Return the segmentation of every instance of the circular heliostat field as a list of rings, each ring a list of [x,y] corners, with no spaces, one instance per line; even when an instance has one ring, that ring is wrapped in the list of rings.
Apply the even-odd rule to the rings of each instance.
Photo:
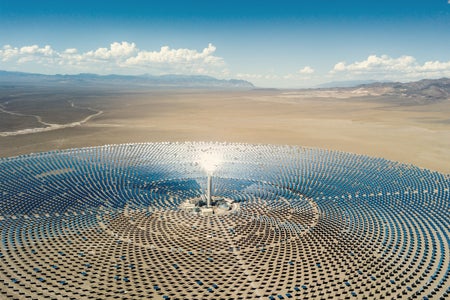
[[[284,146],[211,143],[149,143],[116,145],[51,152],[0,159],[0,217],[1,239],[0,262],[0,299],[276,299],[449,299],[450,251],[449,176],[383,159],[326,150]],[[205,207],[209,175],[212,180],[211,191],[213,205]]]

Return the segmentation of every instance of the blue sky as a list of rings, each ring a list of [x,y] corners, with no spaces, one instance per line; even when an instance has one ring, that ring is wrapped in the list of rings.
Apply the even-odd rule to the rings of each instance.
[[[88,1],[40,1],[1,0],[0,5],[0,69],[51,74],[55,73],[144,74],[203,74],[223,78],[239,78],[248,80],[261,87],[310,87],[324,82],[367,79],[408,81],[420,79],[450,76],[450,4],[446,0],[392,1],[284,1],[169,1],[163,2],[128,0]]]

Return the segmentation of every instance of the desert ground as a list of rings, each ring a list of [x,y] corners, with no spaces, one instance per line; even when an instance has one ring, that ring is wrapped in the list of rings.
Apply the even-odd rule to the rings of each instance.
[[[3,87],[0,91],[0,156],[5,157],[50,150],[120,143],[172,141],[208,141],[282,144],[324,148],[380,157],[450,174],[450,99],[428,103],[416,103],[407,99],[369,94],[362,91],[357,92],[312,90],[250,90],[246,91],[188,90],[136,90],[115,88],[107,89],[73,89]]]

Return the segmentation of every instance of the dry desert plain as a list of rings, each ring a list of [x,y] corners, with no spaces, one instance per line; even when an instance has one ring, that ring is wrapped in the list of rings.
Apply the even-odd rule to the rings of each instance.
[[[85,89],[19,88],[2,88],[0,96],[0,156],[5,157],[50,150],[120,143],[175,141],[208,141],[283,144],[331,149],[390,159],[445,173],[450,173],[450,99],[426,103],[417,103],[410,99],[394,96],[377,95],[361,89],[357,90],[336,89],[322,90],[235,90],[231,91],[205,90],[119,89]]]

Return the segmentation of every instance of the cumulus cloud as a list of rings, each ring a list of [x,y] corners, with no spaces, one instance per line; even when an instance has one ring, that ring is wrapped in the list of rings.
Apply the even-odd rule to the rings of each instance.
[[[298,73],[303,74],[312,74],[316,71],[311,67],[309,66],[305,66],[305,67],[299,70]]]
[[[165,46],[156,51],[141,50],[135,44],[124,41],[111,43],[108,47],[102,47],[81,53],[75,48],[69,48],[62,51],[55,50],[49,45],[42,46],[34,45],[15,47],[7,44],[0,49],[0,61],[16,67],[21,66],[26,72],[25,65],[34,67],[43,66],[66,73],[82,72],[89,72],[102,73],[106,72],[129,73],[152,73],[156,74],[169,73],[208,74],[228,74],[223,58],[214,55],[216,47],[211,44],[201,50],[181,48],[175,49]]]
[[[423,63],[419,63],[414,57],[405,55],[396,58],[385,55],[378,56],[376,55],[370,55],[368,58],[362,61],[357,61],[349,64],[345,62],[338,62],[329,73],[334,74],[359,75],[371,75],[372,77],[396,79],[410,79],[417,78],[450,76],[450,61],[446,62],[434,61],[427,61]]]
[[[167,46],[161,47],[160,51],[139,51],[136,56],[131,56],[125,60],[125,64],[130,65],[144,65],[158,63],[169,63],[180,64],[192,62],[200,62],[204,64],[217,65],[221,65],[223,61],[222,58],[211,55],[215,52],[216,48],[213,44],[209,44],[208,47],[203,49],[203,51],[199,52],[197,50],[187,49],[172,49]]]

